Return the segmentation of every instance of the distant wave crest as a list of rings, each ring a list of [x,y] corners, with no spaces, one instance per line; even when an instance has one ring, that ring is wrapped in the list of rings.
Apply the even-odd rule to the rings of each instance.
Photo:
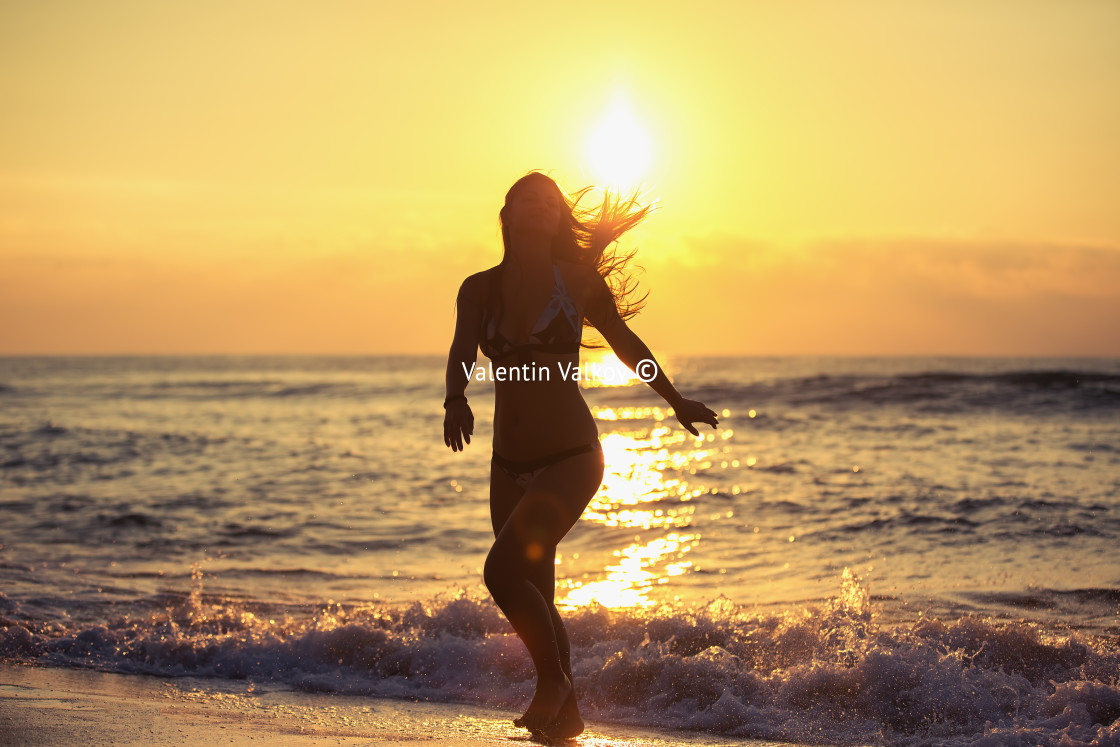
[[[1114,411],[1120,407],[1120,375],[1072,370],[1053,370],[975,374],[940,372],[886,376],[862,375],[828,375],[782,379],[771,383],[737,384],[728,381],[726,388],[716,387],[705,393],[710,399],[726,402],[729,395],[734,401],[754,407],[770,403],[843,407],[898,406],[948,414],[995,410],[1039,414],[1065,412]]]

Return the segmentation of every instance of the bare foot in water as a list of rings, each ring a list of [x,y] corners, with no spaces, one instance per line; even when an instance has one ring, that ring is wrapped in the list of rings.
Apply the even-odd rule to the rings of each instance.
[[[535,737],[546,740],[567,740],[576,737],[584,731],[585,725],[579,712],[574,685],[555,720],[542,729],[530,729],[531,734]],[[526,727],[523,716],[513,721],[516,726]]]
[[[541,731],[552,739],[571,739],[582,733],[584,729],[584,723],[580,715],[574,687],[565,701],[555,720]]]
[[[528,709],[522,717],[514,721],[515,725],[526,728],[533,732],[551,733],[550,728],[567,705],[569,700],[574,701],[574,689],[567,676],[561,674],[559,679],[539,680],[536,691]]]

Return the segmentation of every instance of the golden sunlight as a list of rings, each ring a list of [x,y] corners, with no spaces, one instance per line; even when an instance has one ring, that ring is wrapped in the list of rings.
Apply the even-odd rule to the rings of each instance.
[[[625,189],[635,187],[649,166],[651,150],[650,140],[643,127],[638,123],[624,98],[618,97],[613,103],[607,115],[592,134],[589,142],[588,157],[593,177],[599,181],[604,188]]]
[[[629,368],[612,352],[607,352],[587,358],[586,364],[588,375],[584,377],[582,383],[584,387],[601,387],[626,386],[641,383],[636,374]]]
[[[654,539],[645,544],[635,543],[613,554],[619,559],[618,563],[607,568],[607,577],[601,580],[584,583],[572,580],[568,581],[569,591],[557,604],[563,607],[585,606],[595,604],[609,608],[645,607],[656,603],[647,595],[654,585],[667,583],[669,577],[683,574],[693,563],[683,559],[684,555],[699,543],[699,535],[671,533],[665,537]],[[670,559],[678,561],[665,564],[661,575],[654,571],[653,567]]]
[[[568,589],[557,604],[570,607],[596,604],[610,608],[649,606],[670,590],[665,586],[659,595],[655,590],[670,583],[670,578],[687,573],[691,563],[683,556],[699,544],[700,534],[678,532],[692,525],[696,507],[692,500],[709,489],[689,484],[684,475],[707,463],[713,456],[712,449],[696,448],[661,423],[666,414],[658,407],[595,408],[595,415],[599,420],[626,421],[652,421],[648,426],[625,433],[616,431],[600,439],[608,467],[601,487],[580,520],[618,529],[663,532],[667,534],[644,541],[639,536],[627,534],[628,546],[613,551],[614,563],[607,561],[605,572],[576,573],[560,583]],[[664,470],[676,471],[681,477],[665,477]]]

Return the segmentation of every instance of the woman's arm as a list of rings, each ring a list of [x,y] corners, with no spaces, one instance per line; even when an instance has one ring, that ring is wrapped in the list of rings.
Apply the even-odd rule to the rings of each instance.
[[[612,296],[605,282],[600,277],[594,285],[586,317],[592,323],[622,362],[642,377],[670,406],[684,427],[695,435],[699,435],[692,422],[702,422],[718,428],[718,421],[715,413],[700,402],[685,399],[674,386],[647,346],[626,324],[619,315]],[[637,370],[641,363],[642,370]]]
[[[464,441],[469,444],[474,422],[473,416],[464,394],[469,380],[468,372],[476,361],[482,312],[481,273],[469,277],[461,284],[456,301],[456,326],[449,353],[445,379],[446,392],[444,430],[445,444],[455,451],[463,451]]]

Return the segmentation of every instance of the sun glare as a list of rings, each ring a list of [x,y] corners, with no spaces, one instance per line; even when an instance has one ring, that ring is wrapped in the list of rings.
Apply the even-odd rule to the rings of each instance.
[[[605,187],[625,190],[636,186],[645,174],[649,165],[651,149],[649,137],[634,116],[625,100],[617,97],[603,120],[592,134],[589,142],[588,155],[593,176]]]
[[[648,607],[671,592],[672,577],[687,574],[693,565],[686,555],[700,544],[700,533],[683,531],[692,524],[696,508],[694,500],[710,489],[690,483],[683,472],[711,458],[712,450],[691,448],[669,428],[660,423],[666,413],[657,407],[595,408],[595,417],[601,420],[630,421],[639,426],[627,434],[616,430],[600,439],[607,466],[601,487],[580,519],[622,532],[627,541],[600,567],[606,570],[573,575],[560,583],[565,589],[556,604],[563,607],[598,605],[609,608]],[[648,539],[630,533],[639,530],[653,534]]]
[[[611,351],[598,354],[592,354],[587,357],[587,363],[589,374],[582,383],[584,387],[611,387],[635,385],[640,383],[640,379]]]

